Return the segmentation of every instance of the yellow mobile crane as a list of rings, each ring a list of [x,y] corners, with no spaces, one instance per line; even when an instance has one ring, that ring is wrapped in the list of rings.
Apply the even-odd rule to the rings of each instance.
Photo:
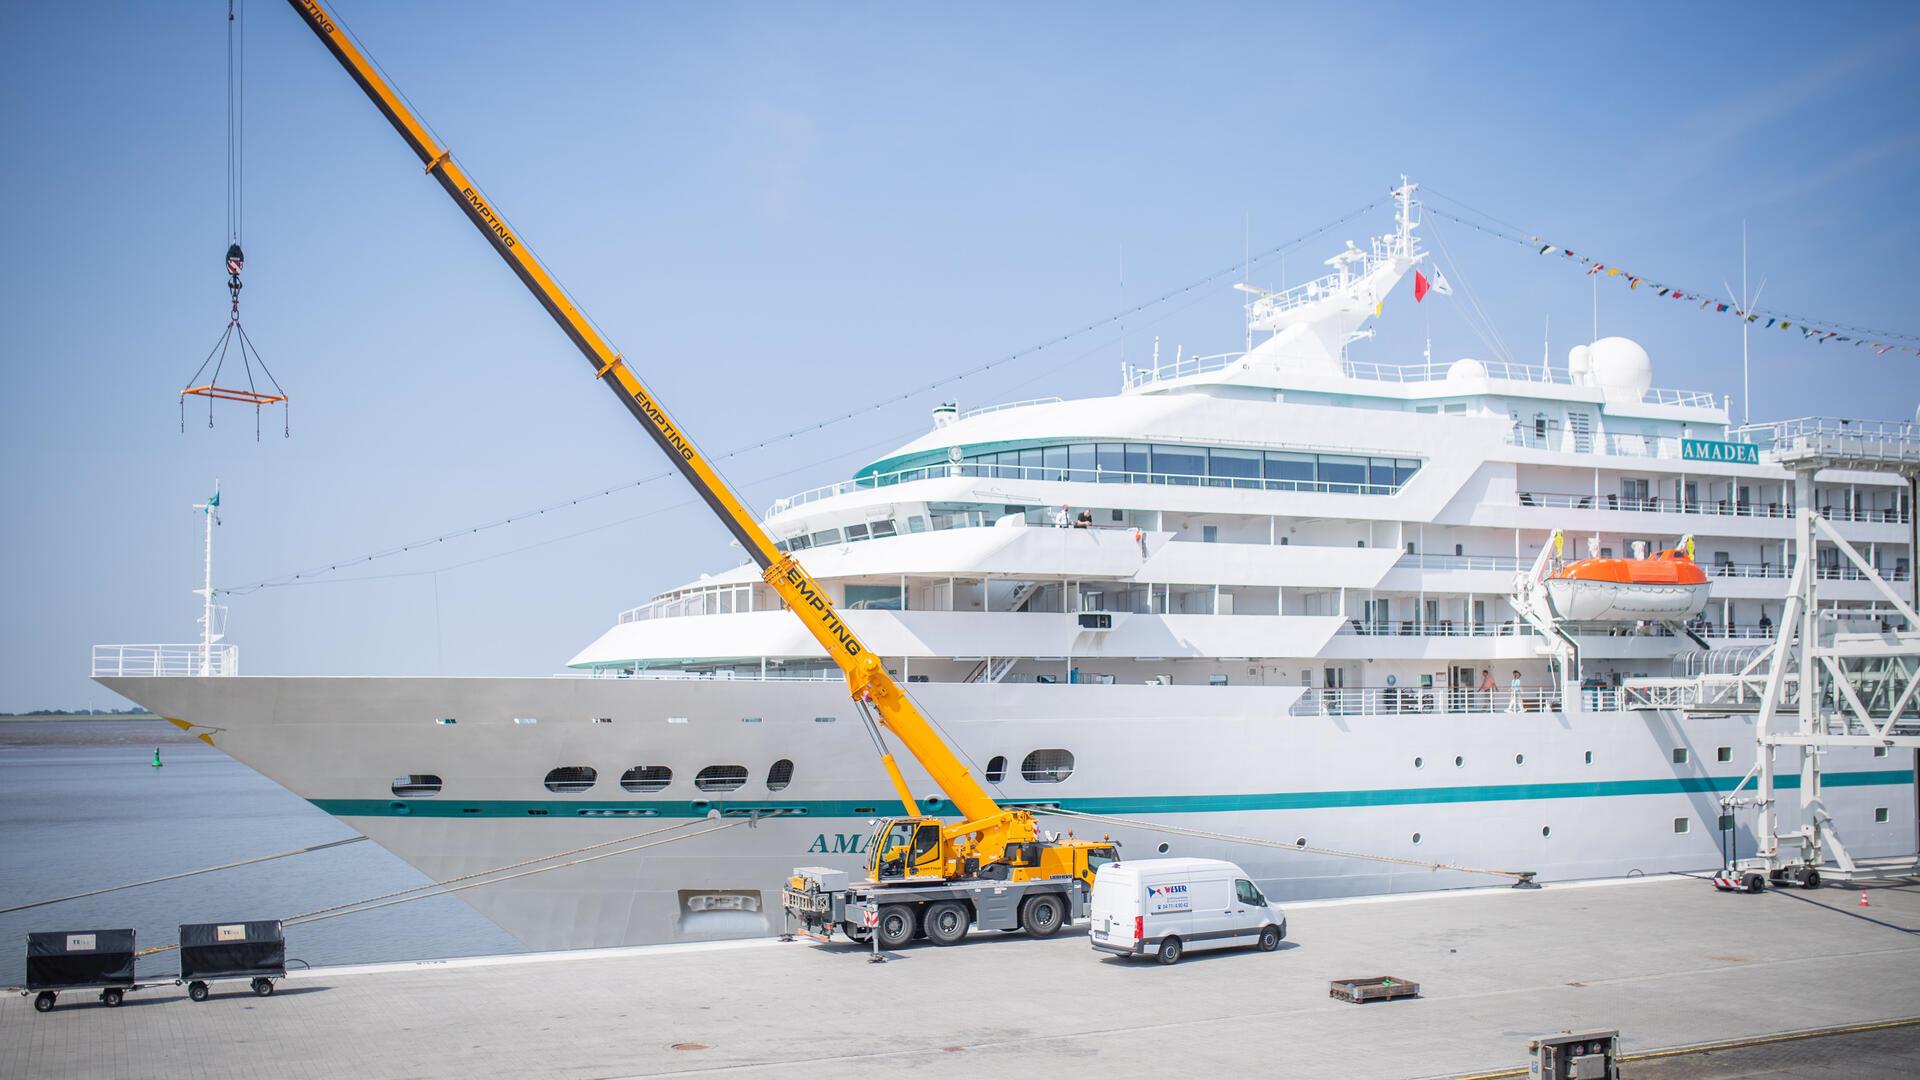
[[[787,907],[811,932],[829,937],[836,926],[861,941],[877,926],[881,944],[901,945],[921,930],[940,945],[959,941],[971,924],[1048,936],[1081,910],[1097,866],[1118,858],[1113,842],[1063,841],[1041,836],[1029,811],[1003,808],[992,798],[839,615],[826,590],[788,553],[782,552],[670,414],[583,315],[526,244],[336,20],[318,0],[288,0],[476,227],[591,364],[594,376],[610,389],[697,491],[763,572],[764,579],[803,622],[841,670],[906,815],[878,822],[870,846],[869,881],[850,889],[843,872],[803,867],[788,884]],[[892,732],[950,800],[962,820],[952,823],[922,815],[879,729]]]

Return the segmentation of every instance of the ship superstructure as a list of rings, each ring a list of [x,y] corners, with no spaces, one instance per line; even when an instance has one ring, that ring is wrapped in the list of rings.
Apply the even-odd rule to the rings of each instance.
[[[1708,392],[1656,389],[1646,349],[1611,337],[1572,349],[1563,368],[1474,360],[1395,366],[1355,359],[1385,296],[1424,260],[1415,186],[1401,185],[1391,232],[1333,255],[1323,278],[1276,293],[1248,289],[1249,349],[1127,369],[1114,396],[935,410],[931,430],[840,482],[778,500],[763,519],[1006,805],[1087,810],[1187,828],[1297,841],[1297,851],[1253,850],[1144,829],[1114,831],[1126,854],[1220,855],[1243,863],[1275,898],[1472,884],[1470,874],[1323,855],[1323,847],[1532,871],[1545,879],[1712,867],[1748,827],[1723,836],[1718,801],[1755,766],[1753,716],[1633,708],[1621,688],[1772,639],[1794,567],[1794,476],[1767,458],[1774,428],[1731,426],[1725,401]],[[460,894],[530,946],[581,946],[769,932],[782,880],[796,861],[858,865],[867,822],[898,807],[833,664],[747,564],[667,591],[628,612],[569,662],[572,676],[541,679],[141,677],[122,662],[101,681],[148,707],[212,733],[212,741],[441,879],[628,833],[639,819],[754,814],[753,829]],[[1707,606],[1686,623],[1541,621],[1519,588],[1558,531],[1580,556],[1627,559],[1691,546],[1711,585]],[[1913,753],[1853,745],[1828,752],[1824,809],[1861,857],[1915,850]],[[1830,468],[1810,486],[1822,514],[1882,579],[1912,588],[1913,491],[1895,475]],[[1865,569],[1820,550],[1821,603],[1885,616]]]

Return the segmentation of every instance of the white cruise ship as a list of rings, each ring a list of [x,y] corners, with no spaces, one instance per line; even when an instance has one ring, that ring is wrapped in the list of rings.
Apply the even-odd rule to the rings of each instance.
[[[1424,259],[1413,187],[1402,186],[1394,230],[1332,257],[1325,278],[1251,299],[1252,349],[1128,371],[1116,396],[936,410],[929,432],[839,483],[779,500],[764,521],[831,591],[848,621],[1005,802],[1127,817],[1145,824],[1110,829],[1130,857],[1159,853],[1234,858],[1275,898],[1422,890],[1500,881],[1427,863],[1528,871],[1546,880],[1707,869],[1755,843],[1751,814],[1722,834],[1720,800],[1756,767],[1753,712],[1641,709],[1616,687],[1750,654],[1773,636],[1794,565],[1793,474],[1765,459],[1771,428],[1734,429],[1713,393],[1654,389],[1648,351],[1620,337],[1574,348],[1564,369],[1478,361],[1392,366],[1351,357],[1386,294]],[[458,893],[533,949],[776,933],[781,882],[796,864],[860,865],[870,820],[899,806],[836,671],[748,564],[678,587],[626,612],[556,678],[239,677],[226,646],[188,671],[160,652],[97,651],[95,673],[107,687],[174,719],[442,881],[708,817],[755,817],[744,826]],[[1679,635],[1656,623],[1569,624],[1544,634],[1514,593],[1557,529],[1588,555],[1630,557],[1692,541],[1712,587],[1706,606]],[[1908,854],[1916,849],[1915,756],[1903,747],[1856,745],[1825,751],[1822,807],[1854,857]],[[1895,474],[1826,470],[1812,489],[1823,513],[1886,581],[1912,582],[1913,493]],[[1868,571],[1820,550],[1821,604],[1882,613]],[[1195,831],[1266,838],[1278,847],[1200,838]],[[1575,679],[1555,668],[1563,646],[1578,653]],[[934,787],[907,761],[916,790]]]

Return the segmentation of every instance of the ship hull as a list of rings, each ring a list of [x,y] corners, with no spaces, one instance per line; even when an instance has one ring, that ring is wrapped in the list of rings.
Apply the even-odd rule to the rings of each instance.
[[[621,679],[266,678],[103,679],[110,688],[211,736],[213,744],[339,818],[438,881],[598,845],[597,858],[456,894],[531,948],[576,948],[749,936],[780,931],[779,885],[796,864],[861,868],[870,821],[899,808],[839,683]],[[914,695],[983,777],[1005,758],[998,797],[1265,841],[1263,846],[1052,816],[1042,827],[1118,838],[1125,857],[1204,856],[1239,861],[1272,897],[1293,899],[1500,884],[1510,878],[1359,857],[1536,873],[1543,881],[1712,868],[1721,862],[1718,801],[1753,765],[1752,718],[1639,713],[1475,712],[1406,715],[1290,716],[1298,687],[917,684]],[[1912,756],[1835,749],[1825,760],[1825,804],[1856,858],[1907,853],[1916,849]],[[1059,784],[1030,781],[1019,767],[1028,752],[1058,747],[1074,754],[1074,772]],[[660,791],[629,792],[618,782],[628,768],[668,765],[674,778]],[[598,774],[588,791],[550,792],[544,782],[549,769],[585,765]],[[709,765],[743,765],[748,780],[735,790],[701,790],[694,778]],[[441,776],[443,789],[432,797],[395,797],[396,777]],[[791,781],[775,790],[767,781],[775,761],[792,762]],[[1730,839],[1751,853],[1752,823],[1742,817]],[[928,777],[908,764],[914,791],[936,792]],[[1791,796],[1783,801],[1783,829],[1798,809]]]

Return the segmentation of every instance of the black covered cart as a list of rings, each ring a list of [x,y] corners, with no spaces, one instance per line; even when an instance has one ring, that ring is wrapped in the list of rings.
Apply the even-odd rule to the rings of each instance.
[[[135,989],[135,931],[130,928],[28,933],[25,992],[35,994],[35,1010],[46,1013],[54,1007],[59,991],[99,988],[101,1002],[110,1007],[120,1006],[123,992]]]
[[[179,927],[180,981],[188,984],[189,997],[196,1002],[207,1000],[210,981],[248,979],[254,993],[263,997],[274,993],[273,979],[286,977],[286,959],[284,933],[280,920],[197,924],[184,924]]]

